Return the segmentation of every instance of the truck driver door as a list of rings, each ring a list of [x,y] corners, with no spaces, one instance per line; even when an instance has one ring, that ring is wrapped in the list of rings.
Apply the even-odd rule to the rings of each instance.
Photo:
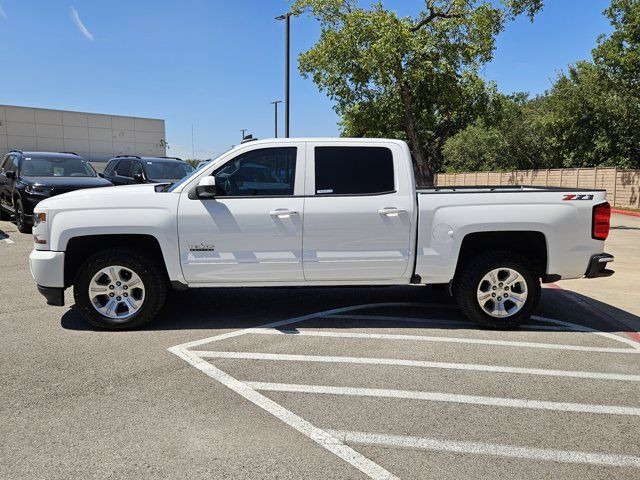
[[[189,198],[188,191],[194,189],[195,185],[182,192],[178,212],[179,249],[184,277],[190,283],[256,283],[293,282],[304,281],[302,265],[302,227],[303,223],[305,158],[304,143],[283,145],[273,144],[250,145],[230,159],[216,166],[213,172],[216,182],[217,195],[211,199]]]

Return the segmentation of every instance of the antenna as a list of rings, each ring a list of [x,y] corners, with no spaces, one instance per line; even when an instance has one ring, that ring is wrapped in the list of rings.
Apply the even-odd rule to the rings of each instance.
[[[192,145],[192,160],[195,160],[194,140],[194,126],[192,122],[192,125]]]

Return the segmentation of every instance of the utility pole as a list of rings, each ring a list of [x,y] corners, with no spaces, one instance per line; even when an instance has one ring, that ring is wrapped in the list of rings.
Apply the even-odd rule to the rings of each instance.
[[[275,138],[278,138],[278,104],[282,103],[282,101],[278,100],[277,100],[270,103],[274,105],[275,121]]]
[[[278,20],[285,20],[285,138],[289,138],[290,134],[290,25],[291,13],[288,12],[275,18]]]

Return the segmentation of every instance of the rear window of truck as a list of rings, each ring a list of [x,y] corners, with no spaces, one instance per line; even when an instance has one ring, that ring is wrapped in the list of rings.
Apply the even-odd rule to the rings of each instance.
[[[390,148],[380,147],[350,147],[315,147],[315,183],[316,195],[364,195],[389,193],[395,191],[394,180],[393,157]]]

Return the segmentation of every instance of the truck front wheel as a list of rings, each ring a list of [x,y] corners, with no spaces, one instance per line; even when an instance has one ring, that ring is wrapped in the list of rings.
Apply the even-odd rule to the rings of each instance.
[[[91,257],[79,268],[74,284],[74,296],[75,302],[87,320],[101,329],[121,330],[139,327],[153,319],[163,306],[167,291],[167,280],[153,260],[134,250],[116,248],[103,251]]]
[[[20,233],[32,233],[32,226],[27,221],[22,200],[18,198],[15,202],[14,206],[15,210],[15,221],[17,228]]]
[[[514,328],[530,318],[537,306],[540,296],[540,282],[535,270],[525,258],[513,252],[507,251],[492,251],[480,255],[465,265],[454,282],[454,291],[457,304],[469,319],[489,328],[500,329]]]

